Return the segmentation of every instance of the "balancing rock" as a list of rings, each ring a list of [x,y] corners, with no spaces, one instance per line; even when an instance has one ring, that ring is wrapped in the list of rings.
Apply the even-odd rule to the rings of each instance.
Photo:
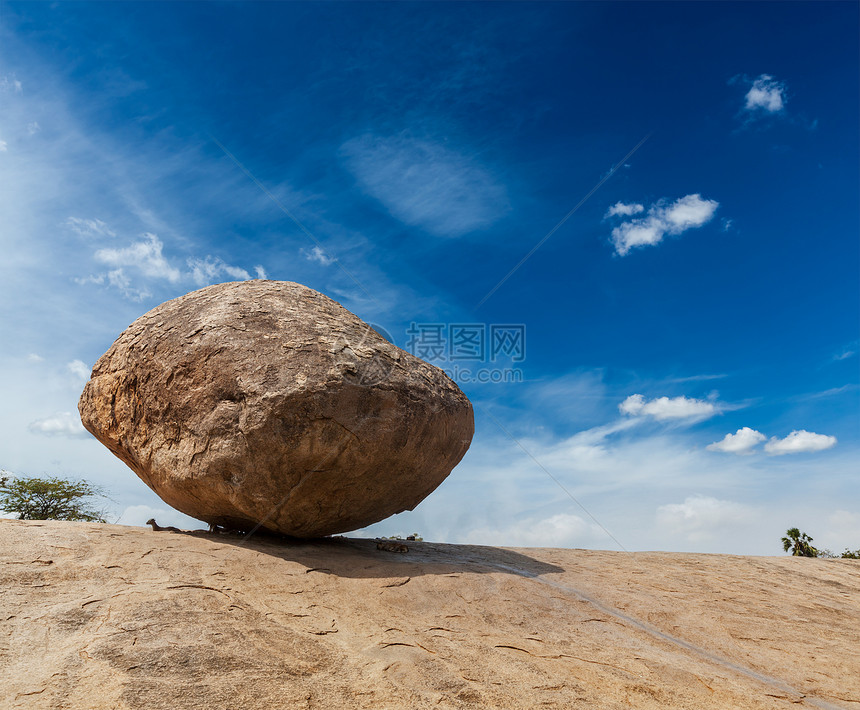
[[[468,449],[474,430],[473,410],[467,397],[441,370],[394,346],[358,317],[324,295],[297,283],[256,280],[213,285],[164,303],[134,321],[96,363],[78,406],[84,426],[172,507],[208,523],[240,530],[265,529],[297,537],[313,537],[354,530],[416,506],[446,478]]]

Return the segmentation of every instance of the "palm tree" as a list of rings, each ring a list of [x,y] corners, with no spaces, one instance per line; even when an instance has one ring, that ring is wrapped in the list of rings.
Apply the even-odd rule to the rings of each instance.
[[[813,557],[817,557],[818,553],[817,549],[811,546],[812,538],[805,533],[803,533],[797,528],[791,528],[786,531],[786,536],[782,538],[783,547],[785,552],[790,552],[794,556]]]

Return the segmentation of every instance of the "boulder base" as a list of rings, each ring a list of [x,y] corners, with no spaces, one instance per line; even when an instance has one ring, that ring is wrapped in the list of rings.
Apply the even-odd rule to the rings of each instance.
[[[208,523],[244,530],[258,526],[295,537],[314,537],[357,529],[416,506],[443,481],[469,448],[474,429],[472,406],[460,389],[439,369],[399,349],[338,303],[298,283],[269,281],[250,281],[214,285],[162,304],[136,320],[98,361],[78,403],[83,425],[172,507]]]

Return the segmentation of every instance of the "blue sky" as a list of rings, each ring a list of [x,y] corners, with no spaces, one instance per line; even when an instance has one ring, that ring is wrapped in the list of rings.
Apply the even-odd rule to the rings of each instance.
[[[522,381],[481,383],[457,378],[477,409],[472,450],[444,484],[414,511],[371,526],[370,534],[411,533],[449,542],[776,554],[785,528],[796,525],[833,550],[860,546],[860,240],[858,236],[858,7],[852,3],[640,3],[9,3],[0,5],[0,247],[0,328],[0,467],[18,474],[86,477],[108,487],[119,522],[139,525],[155,510],[161,521],[186,524],[78,424],[75,404],[93,363],[130,322],[159,303],[210,283],[263,276],[300,282],[327,294],[410,348],[410,323],[525,325],[525,360],[465,363],[476,369],[517,371]]]

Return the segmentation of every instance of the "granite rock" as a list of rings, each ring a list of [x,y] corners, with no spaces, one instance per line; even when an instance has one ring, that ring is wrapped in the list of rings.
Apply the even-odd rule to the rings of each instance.
[[[128,466],[167,503],[186,514],[215,525],[248,531],[258,526],[295,537],[321,536],[360,528],[416,506],[443,481],[469,448],[474,429],[472,406],[458,386],[439,369],[396,347],[355,315],[322,294],[296,283],[258,280],[213,285],[162,304],[134,321],[97,362],[80,398],[79,409],[84,426]]]

